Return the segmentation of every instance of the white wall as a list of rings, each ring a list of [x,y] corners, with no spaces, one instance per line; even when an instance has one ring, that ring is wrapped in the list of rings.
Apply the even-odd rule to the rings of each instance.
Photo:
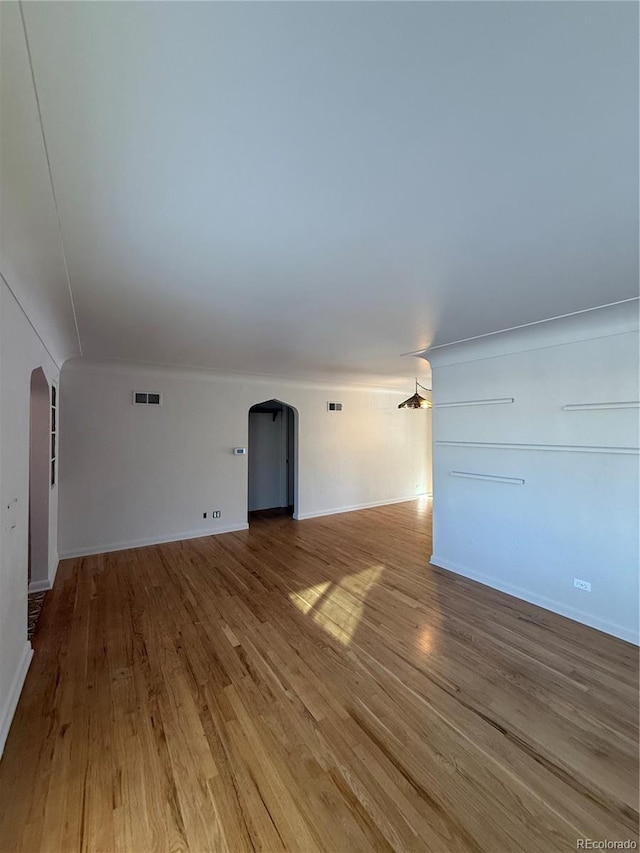
[[[0,276],[0,490],[2,521],[0,528],[0,755],[32,654],[27,638],[28,498],[29,490],[29,404],[31,371],[41,366],[50,384],[58,379],[58,364],[79,351],[63,249],[39,118],[19,4],[0,2],[0,101],[2,117],[0,124]],[[53,579],[57,565],[57,487],[50,490],[49,515],[49,583]]]
[[[46,351],[7,287],[0,281],[0,495],[2,511],[2,524],[0,528],[0,755],[4,744],[31,656],[31,647],[27,640],[27,609],[30,393],[31,372],[41,366],[49,384],[58,382],[58,369]],[[49,512],[49,582],[53,581],[57,564],[57,509],[58,489],[55,485],[50,491]]]
[[[429,351],[425,354],[433,368],[434,534],[432,562],[622,638],[638,643],[638,530],[639,508],[638,444],[639,387],[638,376],[638,305],[633,301]],[[591,582],[591,593],[574,588],[574,577]]]
[[[247,456],[233,456],[232,448],[248,445],[248,410],[255,404],[274,397],[294,407],[299,412],[298,515],[299,519],[377,504],[410,499],[426,491],[430,441],[428,412],[396,409],[406,393],[306,384],[274,378],[217,375],[213,372],[173,371],[79,360],[66,363],[61,376],[60,453],[60,553],[65,556],[104,551],[243,528],[247,525]],[[160,408],[132,406],[131,393],[133,389],[163,392],[163,404]],[[327,400],[342,400],[344,412],[327,412]],[[221,510],[221,519],[202,518],[203,511]]]

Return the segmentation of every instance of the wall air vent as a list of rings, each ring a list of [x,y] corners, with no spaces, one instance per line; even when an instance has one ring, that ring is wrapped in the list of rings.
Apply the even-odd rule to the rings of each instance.
[[[149,405],[158,406],[162,404],[162,397],[161,393],[151,392],[134,391],[132,397],[132,401],[134,405]]]
[[[327,410],[331,412],[341,412],[343,408],[343,404],[340,402],[327,402]]]

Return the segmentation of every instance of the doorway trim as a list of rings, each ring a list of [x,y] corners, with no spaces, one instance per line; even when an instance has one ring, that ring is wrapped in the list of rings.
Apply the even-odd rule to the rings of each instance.
[[[270,403],[277,403],[283,407],[283,416],[289,409],[293,415],[293,450],[291,455],[293,459],[289,458],[289,465],[293,464],[293,511],[292,518],[296,521],[299,517],[299,413],[297,408],[293,405],[276,397],[272,397],[265,400],[258,401],[250,405],[247,412],[247,428],[248,428],[251,411],[254,407]],[[247,465],[247,524],[249,521],[249,465]],[[251,448],[248,441],[248,453],[251,454]]]
[[[28,540],[28,555],[27,576],[29,593],[51,589],[50,570],[50,529],[51,457],[51,387],[41,366],[32,371],[30,379],[29,455]]]

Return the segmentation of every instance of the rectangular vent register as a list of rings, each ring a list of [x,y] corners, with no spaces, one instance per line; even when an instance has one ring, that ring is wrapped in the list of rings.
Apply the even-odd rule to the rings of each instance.
[[[149,405],[158,406],[162,404],[162,395],[159,393],[153,392],[133,391],[132,401],[134,405]]]

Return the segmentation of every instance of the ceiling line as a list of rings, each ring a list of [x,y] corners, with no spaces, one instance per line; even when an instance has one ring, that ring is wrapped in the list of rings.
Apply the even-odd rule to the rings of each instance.
[[[507,332],[515,331],[583,314],[598,310],[628,303],[638,301],[640,297],[634,296],[626,299],[574,311],[560,315],[556,315],[546,318],[481,334],[458,340],[447,342],[433,346],[428,346],[422,349],[402,353],[401,356],[422,356],[427,353],[437,349],[453,346],[503,334]]]
[[[61,371],[61,365],[55,357],[47,345],[22,304],[16,293],[11,286],[4,274],[0,271],[0,278],[4,284],[32,329],[38,339],[56,367]]]
[[[306,386],[310,385],[322,387],[326,390],[337,389],[346,391],[353,390],[364,390],[376,392],[404,394],[406,392],[398,387],[373,383],[368,383],[363,380],[350,381],[342,379],[334,381],[326,378],[308,377],[298,374],[266,373],[236,370],[229,368],[215,368],[172,362],[144,361],[102,356],[84,359],[79,363],[83,370],[91,370],[96,367],[119,367],[128,370],[189,373],[208,379],[227,379],[244,378],[265,383],[269,381],[275,382],[280,381],[291,384]],[[74,360],[70,359],[65,362],[65,369],[74,370]],[[398,382],[413,381],[413,377],[392,377]]]
[[[42,114],[36,82],[34,69],[24,13],[22,0],[19,0],[19,6],[32,82],[36,102],[38,117],[43,143],[53,200],[66,279],[72,311],[80,355],[83,356],[83,351],[75,305],[70,279],[65,248],[60,214],[57,199],[44,127]]]

